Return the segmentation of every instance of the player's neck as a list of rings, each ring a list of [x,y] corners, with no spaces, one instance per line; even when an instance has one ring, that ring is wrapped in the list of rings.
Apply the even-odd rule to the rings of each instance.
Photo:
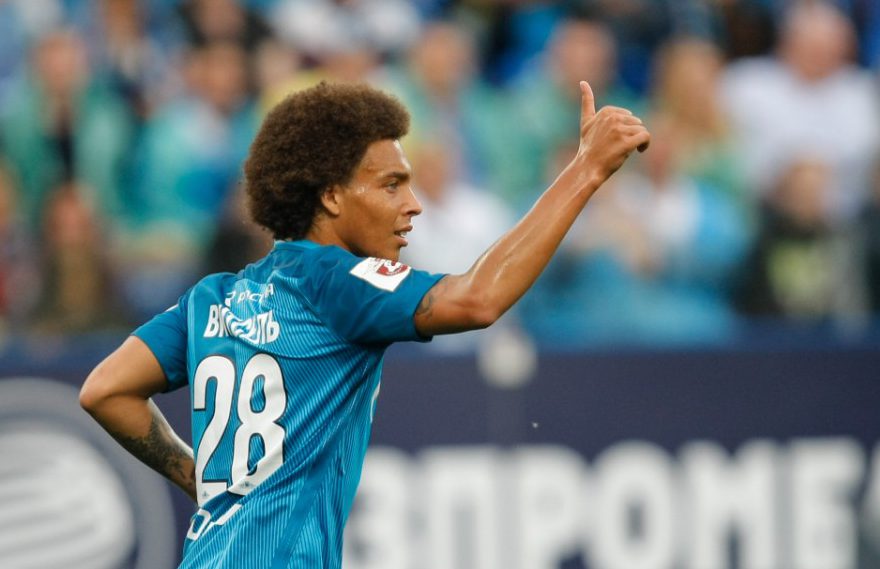
[[[313,225],[307,233],[304,238],[320,245],[335,245],[345,250],[349,250],[345,243],[334,229],[333,226],[324,219],[317,219]]]

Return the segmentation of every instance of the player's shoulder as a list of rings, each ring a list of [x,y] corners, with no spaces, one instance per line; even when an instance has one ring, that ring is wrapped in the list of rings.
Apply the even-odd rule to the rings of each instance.
[[[231,280],[235,280],[238,276],[234,273],[228,272],[218,272],[209,274],[201,278],[192,288],[192,290],[198,290],[222,288],[223,284]]]
[[[267,269],[285,276],[296,278],[312,278],[340,270],[349,271],[360,260],[355,255],[335,245],[321,245],[310,241],[303,240],[299,241],[277,241],[271,255],[272,261]]]
[[[380,289],[387,292],[394,292],[413,271],[408,265],[397,261],[372,257],[360,257],[336,245],[323,245],[308,241],[278,241],[267,259],[268,261],[260,270],[271,272],[271,280],[279,284],[284,289],[290,286],[304,293],[309,297],[322,296],[331,293],[349,292],[358,295],[367,285],[371,289]]]
[[[394,292],[403,281],[413,272],[409,265],[396,261],[373,257],[361,257],[335,245],[319,245],[309,242],[285,242],[280,246],[298,250],[286,273],[287,276],[297,279],[303,289],[317,294],[346,291],[357,294],[366,286],[388,292]]]
[[[226,272],[207,274],[194,284],[184,296],[187,302],[195,301],[208,299],[211,303],[215,299],[223,296],[237,278],[236,273]]]

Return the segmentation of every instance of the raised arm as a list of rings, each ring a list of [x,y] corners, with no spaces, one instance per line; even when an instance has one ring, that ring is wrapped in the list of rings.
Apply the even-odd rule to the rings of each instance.
[[[603,107],[597,114],[592,90],[586,82],[581,82],[582,103],[580,126],[580,145],[576,156],[538,200],[528,213],[482,255],[465,274],[446,276],[427,292],[414,316],[415,328],[423,335],[451,333],[486,327],[493,323],[528,290],[548,263],[565,235],[592,195],[624,162],[633,151],[647,149],[651,136],[640,119],[627,110],[616,107]]]
[[[192,449],[175,434],[158,408],[151,400],[151,396],[166,389],[166,380],[162,368],[150,349],[138,338],[131,336],[121,346],[94,369],[80,391],[80,404],[88,412],[125,448],[140,460],[170,480],[186,492],[192,499],[196,501],[195,472]]]

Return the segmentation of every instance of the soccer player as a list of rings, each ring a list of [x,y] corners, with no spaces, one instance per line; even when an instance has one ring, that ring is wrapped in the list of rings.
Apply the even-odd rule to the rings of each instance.
[[[90,374],[79,395],[82,406],[131,453],[178,485],[199,504],[185,540],[182,568],[340,568],[342,531],[355,494],[368,441],[385,349],[395,341],[426,341],[434,335],[483,328],[493,323],[532,285],[591,196],[634,150],[646,148],[651,136],[638,118],[622,108],[605,107],[596,113],[591,89],[583,81],[579,152],[521,221],[485,252],[464,275],[433,275],[397,262],[420,206],[411,189],[411,171],[398,140],[407,133],[409,115],[396,99],[365,85],[322,85],[291,95],[268,114],[253,144],[244,170],[253,219],[275,235],[275,247],[267,256],[239,272],[208,275],[185,293],[177,304],[139,328]],[[150,398],[155,394],[189,386],[192,400],[193,451],[177,437]]]

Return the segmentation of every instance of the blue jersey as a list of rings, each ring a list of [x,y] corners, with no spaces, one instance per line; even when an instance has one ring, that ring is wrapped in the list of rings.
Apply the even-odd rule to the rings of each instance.
[[[366,451],[385,349],[394,341],[423,340],[414,328],[413,315],[424,294],[441,278],[392,261],[357,257],[339,248],[299,241],[277,243],[270,254],[237,274],[224,273],[208,276],[183,295],[178,304],[133,332],[156,354],[172,390],[188,384],[192,399],[192,426],[199,510],[193,517],[185,544],[182,568],[340,568],[342,531],[354,497]]]

